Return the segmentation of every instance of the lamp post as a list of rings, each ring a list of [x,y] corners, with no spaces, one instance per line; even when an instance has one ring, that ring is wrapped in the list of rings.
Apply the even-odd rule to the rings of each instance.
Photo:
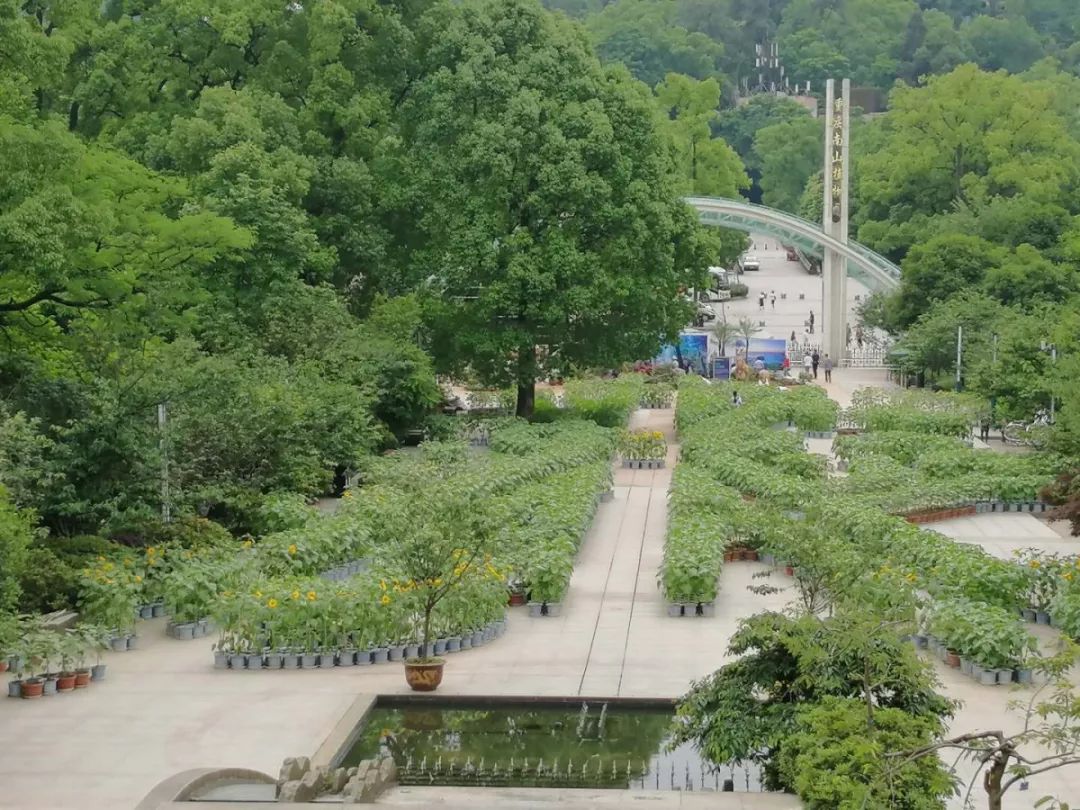
[[[1050,343],[1042,341],[1040,347],[1041,351],[1050,353],[1052,367],[1056,367],[1057,352],[1055,343]],[[1054,424],[1055,420],[1055,415],[1056,399],[1051,387],[1050,406],[1050,411],[1049,418],[1050,424]]]
[[[956,377],[956,391],[959,393],[962,389],[962,326],[958,326],[957,333]]]

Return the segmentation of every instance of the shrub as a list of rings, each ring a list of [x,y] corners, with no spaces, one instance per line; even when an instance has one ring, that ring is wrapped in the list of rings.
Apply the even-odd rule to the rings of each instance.
[[[915,716],[896,708],[876,708],[873,714],[874,727],[868,730],[866,706],[861,700],[849,698],[825,698],[798,711],[795,730],[782,747],[779,762],[784,781],[794,789],[808,810],[861,810],[868,807],[887,807],[893,810],[939,810],[944,798],[952,793],[951,780],[938,757],[924,757],[911,761],[900,758],[888,759],[887,754],[916,750],[931,743],[939,725],[935,718]]]
[[[77,602],[79,587],[81,564],[79,556],[60,556],[48,547],[38,546],[29,548],[26,557],[26,566],[20,578],[21,595],[19,602],[20,611],[28,613],[47,613],[52,611],[73,609]]]
[[[731,298],[746,298],[750,290],[747,285],[740,283],[735,283],[730,285]]]

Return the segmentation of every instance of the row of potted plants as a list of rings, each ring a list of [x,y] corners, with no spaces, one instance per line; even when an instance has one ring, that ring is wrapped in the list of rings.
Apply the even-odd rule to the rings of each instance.
[[[943,648],[945,664],[958,668],[985,684],[1011,683],[1016,672],[1016,679],[1023,683],[1031,681],[1031,670],[1023,664],[1037,651],[1036,640],[1016,621],[1016,614],[995,606],[964,599],[939,599],[921,616],[915,641],[921,647]]]
[[[658,461],[662,463],[667,453],[667,445],[662,432],[653,430],[626,430],[621,432],[619,439],[618,451],[624,462],[645,461]]]
[[[304,669],[362,666],[401,661],[423,657],[435,657],[467,650],[485,645],[504,634],[506,627],[505,619],[499,619],[475,630],[459,631],[457,635],[437,639],[424,650],[420,640],[382,644],[377,646],[366,646],[367,642],[355,641],[351,633],[344,641],[343,646],[320,648],[309,650],[287,647],[274,648],[268,646],[258,652],[233,650],[225,646],[214,650],[214,669],[251,670]]]
[[[510,496],[499,506],[508,517],[503,552],[507,559],[515,560],[516,573],[514,578],[520,580],[530,602],[530,615],[558,617],[573,572],[576,556],[603,495],[611,487],[611,466],[607,460],[601,460],[523,488]]]
[[[985,409],[985,403],[970,395],[932,392],[918,389],[882,389],[867,388],[856,391],[852,398],[852,405],[845,413],[845,421],[869,431],[902,431],[912,433],[959,437],[970,436],[972,425],[976,424]]]
[[[87,624],[64,630],[57,630],[45,627],[39,617],[23,616],[17,623],[19,635],[16,641],[5,642],[4,647],[9,655],[0,671],[11,670],[13,677],[8,683],[8,696],[30,699],[86,688],[92,682],[105,679],[106,667],[100,660],[100,652],[108,648],[110,632],[100,627]],[[91,653],[97,653],[96,664],[88,665]]]
[[[640,407],[648,409],[665,409],[671,407],[675,396],[675,387],[668,383],[650,382],[643,386],[640,402]]]

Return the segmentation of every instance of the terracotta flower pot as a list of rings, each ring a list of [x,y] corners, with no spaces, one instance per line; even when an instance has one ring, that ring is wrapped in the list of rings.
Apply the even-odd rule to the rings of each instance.
[[[57,680],[57,690],[61,692],[74,691],[76,678],[77,677],[75,672],[61,672]]]
[[[81,688],[85,688],[89,685],[91,677],[91,671],[88,667],[83,669],[76,670],[74,687],[77,689]]]
[[[759,561],[759,555],[758,551],[752,549],[746,550],[746,555],[745,559],[749,561]]]
[[[9,665],[7,660],[1,657],[0,658],[0,673],[5,673],[8,669]]]
[[[794,567],[789,565],[785,567],[785,574],[788,576],[794,576]]]
[[[424,692],[436,690],[441,683],[443,677],[444,661],[440,659],[433,659],[427,662],[413,661],[406,661],[404,665],[406,680],[412,690]]]
[[[42,696],[44,687],[44,680],[39,678],[22,680],[21,691],[21,697],[24,699],[38,698]]]
[[[960,658],[957,652],[953,650],[947,650],[944,661],[946,665],[952,668],[959,668],[961,663]]]
[[[509,594],[509,606],[522,606],[526,604],[526,595],[522,592],[514,591]]]

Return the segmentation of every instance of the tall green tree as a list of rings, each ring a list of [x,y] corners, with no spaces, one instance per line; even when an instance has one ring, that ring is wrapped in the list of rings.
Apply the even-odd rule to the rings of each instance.
[[[515,0],[438,6],[424,19],[419,36],[425,64],[402,105],[402,136],[406,144],[412,210],[423,236],[413,257],[416,277],[430,279],[436,294],[428,301],[432,348],[444,369],[471,367],[490,383],[517,384],[519,414],[531,415],[535,380],[545,366],[604,365],[653,354],[663,339],[672,339],[688,320],[689,305],[680,299],[680,290],[702,285],[708,258],[693,214],[678,201],[665,141],[658,129],[649,90],[631,81],[623,69],[602,70],[577,28],[544,12],[536,2]]]
[[[822,170],[824,129],[822,120],[812,118],[808,115],[787,122],[766,127],[758,131],[754,140],[754,151],[761,169],[759,183],[763,192],[763,202],[767,205],[797,214],[802,195],[810,178]]]
[[[700,81],[678,74],[668,74],[656,90],[657,103],[660,109],[662,125],[670,140],[681,188],[684,193],[711,196],[732,197],[749,185],[741,160],[731,147],[722,140],[713,138],[711,126],[717,118],[720,99],[720,86],[714,79]]]
[[[1000,73],[985,73],[967,64],[944,76],[934,77],[922,88],[898,87],[890,96],[891,112],[879,124],[882,136],[877,149],[857,160],[855,218],[860,240],[899,259],[928,229],[929,220],[955,210],[956,204],[986,206],[997,198],[1022,199],[1025,205],[1051,204],[1071,208],[1071,190],[1080,175],[1080,145],[1068,131],[1049,88]]]

